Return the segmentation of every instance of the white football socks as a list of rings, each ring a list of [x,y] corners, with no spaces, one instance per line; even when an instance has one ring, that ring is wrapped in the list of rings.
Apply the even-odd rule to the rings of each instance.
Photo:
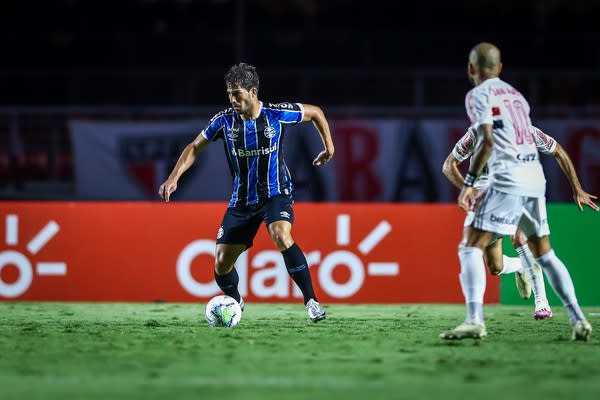
[[[509,274],[517,272],[521,272],[523,266],[519,257],[509,257],[505,255],[503,255],[503,267],[502,271],[500,271],[498,275],[502,275]]]
[[[573,283],[570,275],[566,267],[562,262],[555,254],[552,250],[535,260],[543,269],[550,284],[555,292],[561,300],[568,313],[571,324],[585,319],[583,313],[578,304]]]
[[[539,275],[535,273],[534,269],[536,261],[527,244],[525,244],[515,250],[517,251],[524,270],[528,277],[531,283],[532,290],[534,294],[534,299],[536,304],[542,304],[547,305],[547,300],[543,275]]]
[[[467,308],[467,314],[465,322],[472,323],[483,324],[483,301],[486,284],[486,273],[482,250],[475,247],[460,247],[458,252],[461,266],[461,272],[459,276],[462,290]]]

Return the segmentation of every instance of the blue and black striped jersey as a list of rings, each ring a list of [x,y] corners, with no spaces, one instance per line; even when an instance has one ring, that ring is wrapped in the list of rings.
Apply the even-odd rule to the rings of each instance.
[[[223,140],[233,181],[233,191],[229,205],[231,207],[256,204],[263,200],[281,194],[292,195],[293,186],[290,174],[284,160],[283,144],[285,127],[299,123],[303,120],[304,111],[301,103],[262,103],[259,115],[255,120],[243,120],[239,114],[230,108],[216,114],[210,121],[207,127],[202,131],[202,135],[209,141]]]

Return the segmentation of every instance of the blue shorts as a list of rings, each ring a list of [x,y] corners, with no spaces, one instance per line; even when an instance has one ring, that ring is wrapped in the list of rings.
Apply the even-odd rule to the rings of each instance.
[[[218,231],[217,238],[217,244],[244,244],[249,249],[253,244],[253,240],[261,223],[264,222],[267,227],[272,223],[277,221],[284,220],[293,224],[294,220],[294,215],[292,205],[293,202],[290,196],[283,195],[279,195],[261,202],[256,205],[228,208],[224,216]]]

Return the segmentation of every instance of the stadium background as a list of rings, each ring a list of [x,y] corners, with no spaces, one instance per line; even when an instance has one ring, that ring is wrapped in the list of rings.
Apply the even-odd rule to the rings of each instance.
[[[461,302],[455,247],[461,232],[461,214],[453,204],[456,194],[441,174],[441,163],[467,125],[462,99],[470,86],[464,73],[469,49],[478,41],[492,41],[503,50],[504,78],[519,88],[531,101],[534,124],[558,139],[571,155],[587,192],[600,194],[600,111],[597,91],[600,87],[600,33],[593,31],[600,11],[596,2],[564,1],[446,2],[433,9],[426,3],[327,1],[158,1],[88,2],[73,0],[37,3],[5,2],[0,26],[3,60],[0,72],[0,217],[3,221],[0,250],[0,299],[44,300],[201,301],[210,296],[210,256],[202,252],[211,245],[229,188],[229,178],[220,149],[210,148],[204,161],[185,177],[172,205],[158,203],[155,191],[183,147],[213,114],[227,105],[222,76],[231,64],[242,60],[256,65],[261,78],[260,99],[272,101],[298,101],[322,106],[331,123],[337,152],[333,164],[317,171],[309,165],[319,140],[309,127],[294,127],[287,158],[297,183],[298,217],[296,237],[313,259],[321,296],[328,302],[403,302],[412,303]],[[582,304],[600,305],[600,296],[591,285],[598,281],[593,240],[599,229],[598,217],[588,210],[580,214],[571,203],[569,185],[553,160],[544,158],[554,247],[571,269]],[[267,236],[262,232],[245,260],[249,301],[298,301]],[[488,302],[517,303],[512,281],[489,278]],[[199,222],[186,233],[179,229],[189,217]],[[314,216],[323,222],[316,235]],[[173,233],[165,236],[165,220]],[[132,290],[130,281],[143,282]]]

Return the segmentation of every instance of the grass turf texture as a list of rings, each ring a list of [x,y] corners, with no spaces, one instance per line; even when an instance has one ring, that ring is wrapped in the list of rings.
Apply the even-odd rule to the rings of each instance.
[[[464,318],[464,307],[456,305],[329,305],[327,320],[313,325],[300,304],[248,304],[240,325],[232,329],[207,327],[203,319],[204,305],[191,304],[15,303],[0,303],[0,399],[181,399],[231,398],[236,399],[373,399],[391,398],[456,399],[475,398],[498,399],[534,398],[547,399],[599,399],[600,390],[600,308],[584,308],[589,320],[597,330],[589,342],[571,342],[565,310],[556,306],[554,319],[536,322],[531,318],[532,306],[485,306],[489,338],[481,341],[444,342],[437,338],[440,331],[457,325]]]

